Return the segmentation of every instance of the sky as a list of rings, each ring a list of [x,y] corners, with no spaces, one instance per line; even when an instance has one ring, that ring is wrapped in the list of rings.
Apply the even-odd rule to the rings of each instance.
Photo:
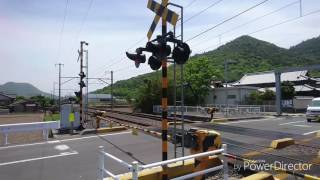
[[[152,71],[147,63],[135,68],[134,63],[125,57],[125,51],[133,52],[138,46],[144,46],[147,41],[146,36],[155,14],[147,8],[147,0],[23,0],[0,0],[0,85],[9,82],[28,82],[42,90],[49,93],[58,88],[58,67],[54,64],[63,63],[62,72],[62,77],[70,77],[78,76],[80,65],[77,61],[80,41],[84,40],[90,44],[84,49],[88,50],[89,70],[89,78],[110,78],[110,70],[114,71],[114,81],[122,80]],[[302,17],[284,24],[280,23],[300,16],[300,5],[299,0],[270,0],[255,8],[191,40],[191,38],[225,20],[263,1],[262,0],[171,0],[170,2],[184,6],[184,38],[190,46],[193,54],[201,53],[215,48],[243,35],[249,35],[259,39],[273,43],[280,47],[289,48],[303,41],[320,35],[320,9],[320,0],[301,0]],[[78,89],[77,80],[71,80],[63,78],[62,93],[68,96]],[[89,80],[89,91],[104,87],[106,84],[96,80]],[[153,36],[159,34],[161,28],[159,24]],[[173,7],[168,8],[180,14],[180,10]],[[177,34],[181,33],[179,21],[177,27]],[[273,24],[282,24],[270,28]],[[172,31],[172,26],[168,25],[168,29]],[[316,13],[308,15],[311,11]]]

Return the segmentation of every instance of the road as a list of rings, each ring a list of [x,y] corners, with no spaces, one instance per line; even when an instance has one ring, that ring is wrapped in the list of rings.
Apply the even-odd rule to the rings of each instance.
[[[38,143],[21,145],[15,145],[4,147],[0,147],[0,179],[3,180],[11,179],[20,180],[41,180],[82,179],[89,180],[97,179],[98,157],[98,146],[104,146],[106,152],[116,156],[129,163],[138,160],[142,163],[149,163],[159,161],[161,160],[161,140],[145,134],[141,133],[137,136],[132,135],[130,131],[99,136],[90,136],[75,138],[71,138]],[[125,168],[118,165],[120,164],[114,162],[110,159],[106,159],[106,168],[115,173],[115,174],[127,172],[129,171]],[[172,153],[169,152],[169,157],[172,157]],[[170,145],[171,152],[173,147]]]
[[[56,179],[89,179],[97,179],[98,157],[98,147],[102,145],[107,152],[127,162],[138,161],[141,163],[149,163],[161,160],[161,140],[143,133],[139,133],[138,136],[132,135],[130,131],[115,133],[98,136],[94,135],[66,137],[61,135],[55,139],[48,142],[44,142],[29,144],[12,145],[0,147],[0,179],[32,180],[37,179],[55,180]],[[252,153],[252,149],[264,150],[267,145],[268,147],[273,139],[289,137],[298,138],[299,140],[312,139],[307,142],[320,147],[319,139],[310,138],[315,136],[315,132],[320,130],[320,123],[316,122],[309,123],[305,121],[304,117],[270,117],[270,118],[246,120],[218,123],[206,123],[186,124],[187,128],[198,127],[217,130],[222,134],[223,142],[228,144],[228,152],[240,155],[248,154]],[[129,171],[110,159],[106,159],[106,168],[116,174],[127,172]],[[271,152],[283,156],[288,155],[288,149]],[[296,151],[301,147],[290,147],[289,150],[302,156],[304,152]],[[169,158],[173,158],[173,148],[171,144],[169,146]],[[311,160],[315,157],[311,156],[309,157],[303,157],[304,160]],[[309,171],[314,174],[320,170]],[[264,158],[273,159],[267,156],[259,156]],[[305,153],[314,153],[313,149]],[[299,158],[296,154],[290,157]]]

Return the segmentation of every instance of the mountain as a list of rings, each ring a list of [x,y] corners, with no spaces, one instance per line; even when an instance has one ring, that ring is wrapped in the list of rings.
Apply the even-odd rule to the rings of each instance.
[[[282,67],[299,66],[304,66],[319,63],[320,55],[320,37],[310,39],[288,49],[279,47],[271,43],[248,36],[242,36],[214,50],[206,52],[202,54],[197,54],[190,58],[189,63],[185,64],[187,69],[191,61],[198,61],[202,58],[208,58],[209,63],[202,66],[205,68],[209,68],[214,71],[217,78],[217,80],[223,80],[224,74],[224,61],[228,59],[235,61],[235,63],[228,65],[228,81],[235,81],[242,77],[246,73],[267,71]],[[119,81],[114,84],[114,94],[120,96],[135,97],[135,93],[143,83],[144,79],[154,77],[160,77],[160,71],[145,74],[125,80]],[[96,91],[102,93],[110,92],[110,87],[106,87],[102,89]],[[172,65],[167,69],[172,82]],[[320,76],[319,71],[317,72],[312,72],[314,76]]]
[[[41,95],[46,96],[50,96],[49,94],[44,92],[40,90],[34,86],[28,83],[20,83],[12,82],[8,82],[0,86],[0,92],[2,92],[6,94],[14,94],[18,96],[23,96],[27,97]]]
[[[306,58],[311,61],[318,60],[317,62],[319,63],[320,57],[320,36],[319,36],[315,38],[314,38],[304,41],[301,43],[297,45],[290,48],[289,51],[294,54],[298,56],[302,56]]]

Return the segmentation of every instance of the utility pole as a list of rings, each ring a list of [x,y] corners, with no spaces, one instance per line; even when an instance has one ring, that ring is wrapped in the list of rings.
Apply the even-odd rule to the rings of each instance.
[[[167,140],[168,122],[167,118],[168,112],[167,107],[168,99],[167,94],[168,96],[168,89],[167,66],[167,57],[165,56],[161,62],[162,66],[162,161],[164,161],[168,159],[168,138]],[[167,29],[167,24],[166,20],[163,15],[162,18],[162,38],[164,38],[166,37]],[[167,180],[168,178],[167,170],[167,166],[166,165],[162,167],[164,170],[162,175],[162,179]],[[164,47],[166,47],[167,43],[165,39],[164,42]]]
[[[111,112],[113,112],[113,104],[114,106],[113,99],[113,71],[111,71]]]
[[[225,93],[226,91],[226,115],[228,115],[228,105],[229,107],[228,102],[228,88],[227,90],[228,86],[228,64],[234,64],[238,62],[230,59],[225,59],[224,62],[224,78],[226,90]]]
[[[89,86],[88,77],[89,79],[88,72],[88,50],[84,50],[86,53],[86,67],[85,65],[86,71],[86,93],[85,91],[86,96],[84,97],[86,97],[85,102],[85,121],[89,120],[88,119],[88,98],[89,90]]]
[[[58,87],[59,91],[58,89],[59,96],[58,103],[59,112],[61,113],[61,66],[65,65],[61,63],[57,63],[59,64],[55,64],[55,66],[59,66],[59,80],[58,84],[60,85]]]
[[[84,128],[83,115],[83,87],[87,86],[84,84],[83,80],[85,76],[84,72],[83,71],[83,51],[84,53],[83,45],[88,45],[88,43],[84,41],[81,41],[80,44],[80,50],[79,54],[80,58],[80,72],[79,74],[80,78],[79,87],[80,85],[79,97],[80,111],[79,109],[80,117],[80,124],[81,128]]]

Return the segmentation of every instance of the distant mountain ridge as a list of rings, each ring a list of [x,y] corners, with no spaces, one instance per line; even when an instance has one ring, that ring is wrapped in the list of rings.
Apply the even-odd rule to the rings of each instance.
[[[193,61],[197,61],[202,58],[207,58],[210,62],[203,67],[210,68],[216,72],[216,76],[218,79],[223,81],[224,66],[224,61],[227,59],[232,59],[238,63],[228,65],[228,81],[234,81],[238,80],[246,73],[261,72],[268,71],[283,67],[304,66],[320,63],[320,36],[302,42],[288,49],[279,47],[274,44],[248,36],[242,36],[230,42],[225,44],[214,50],[206,52],[201,54],[197,54],[190,58],[189,62]],[[114,95],[135,98],[135,93],[139,87],[144,84],[144,79],[151,79],[151,77],[160,77],[161,71],[147,73],[125,80],[117,81],[114,85]],[[104,93],[110,93],[110,86],[108,86],[98,90],[95,92]],[[320,77],[320,71],[312,71],[310,75]],[[169,66],[168,71],[169,75],[167,76],[172,79],[172,66]],[[147,63],[142,65],[148,65]],[[127,60],[130,64],[129,60]],[[188,66],[187,62],[186,66]]]
[[[50,94],[42,91],[37,88],[31,84],[29,83],[20,83],[12,82],[8,82],[0,86],[0,92],[7,94],[14,94],[17,96],[23,96],[28,97],[40,95],[45,96],[50,96]]]

